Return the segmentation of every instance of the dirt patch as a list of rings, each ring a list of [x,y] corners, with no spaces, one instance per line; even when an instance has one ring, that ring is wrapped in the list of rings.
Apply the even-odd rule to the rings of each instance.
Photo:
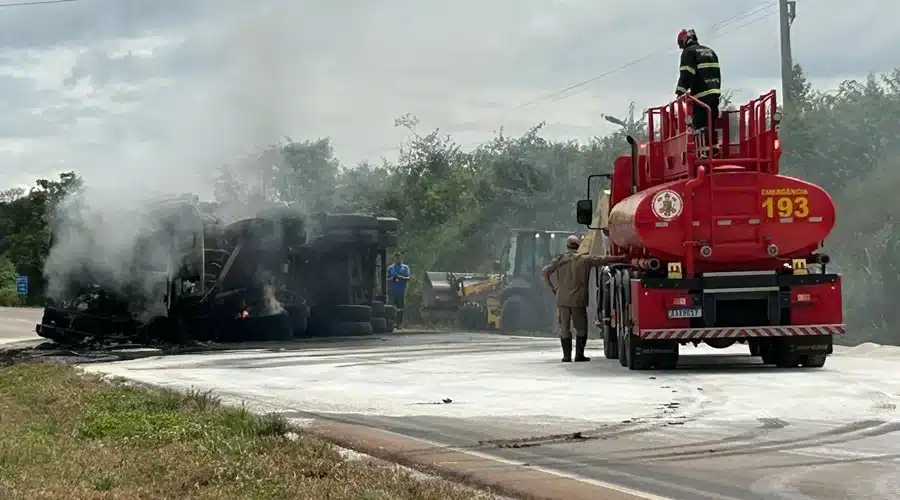
[[[16,362],[8,356],[0,375],[0,497],[12,499],[75,499],[88,498],[133,499],[179,498],[215,499],[236,498],[280,499],[488,499],[494,496],[464,488],[446,480],[422,478],[393,466],[350,459],[337,447],[309,434],[291,430],[285,420],[276,416],[255,416],[244,409],[223,407],[210,393],[195,392],[187,394],[107,382],[99,377],[81,374],[70,366],[57,363]]]

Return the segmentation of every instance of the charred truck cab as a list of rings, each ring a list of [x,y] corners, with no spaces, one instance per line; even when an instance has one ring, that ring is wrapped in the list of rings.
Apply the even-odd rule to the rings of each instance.
[[[598,275],[598,324],[603,330],[606,357],[632,369],[675,369],[680,346],[703,343],[718,349],[741,343],[749,346],[750,354],[779,367],[822,367],[832,350],[833,336],[845,334],[842,312],[841,276],[827,271],[830,258],[819,250],[835,225],[835,206],[825,190],[809,182],[779,174],[780,144],[778,136],[779,115],[774,90],[714,120],[715,129],[694,130],[691,126],[692,106],[705,106],[688,94],[663,107],[648,110],[649,143],[640,145],[629,136],[633,154],[616,159],[613,173],[589,177],[588,198],[577,202],[577,222],[609,235],[606,253],[623,257],[625,263],[606,267]],[[598,203],[598,214],[594,214],[590,185],[596,176],[609,179],[608,199]]]

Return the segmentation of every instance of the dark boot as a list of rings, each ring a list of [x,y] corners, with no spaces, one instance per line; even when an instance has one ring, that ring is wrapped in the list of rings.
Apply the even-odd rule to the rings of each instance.
[[[576,337],[576,353],[574,361],[577,362],[583,362],[590,361],[590,358],[585,356],[584,353],[587,341],[587,337]]]
[[[566,338],[561,338],[560,341],[563,352],[563,357],[561,361],[564,362],[572,362],[572,346],[573,348],[572,338],[564,339]]]

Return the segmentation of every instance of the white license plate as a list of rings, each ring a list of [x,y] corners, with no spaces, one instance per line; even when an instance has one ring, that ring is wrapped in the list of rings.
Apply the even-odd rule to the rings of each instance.
[[[702,308],[679,308],[675,309],[668,309],[668,317],[671,319],[699,318],[702,317]]]

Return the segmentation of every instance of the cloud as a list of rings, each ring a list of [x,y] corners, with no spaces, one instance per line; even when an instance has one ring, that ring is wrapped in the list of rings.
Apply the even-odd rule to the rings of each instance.
[[[674,38],[680,27],[692,27],[721,55],[725,85],[746,99],[781,84],[776,2],[692,0],[682,4],[658,0],[614,4],[584,0],[458,0],[450,5],[409,0],[362,1],[216,0],[79,0],[69,4],[0,9],[0,41],[9,49],[0,58],[0,153],[7,186],[73,168],[94,184],[127,185],[134,189],[201,190],[216,166],[243,150],[287,136],[300,140],[332,136],[338,156],[346,163],[394,156],[404,132],[392,127],[394,117],[407,113],[418,115],[425,130],[439,127],[469,148],[487,140],[501,127],[514,135],[545,119],[550,137],[583,139],[612,130],[599,114],[623,115],[632,101],[641,109],[670,100],[678,66]],[[826,84],[900,66],[894,55],[900,47],[900,35],[886,24],[900,8],[872,0],[858,0],[850,11],[835,0],[821,0],[814,11],[801,2],[793,31],[795,57],[817,81]],[[606,76],[559,95],[561,89],[602,75]]]

